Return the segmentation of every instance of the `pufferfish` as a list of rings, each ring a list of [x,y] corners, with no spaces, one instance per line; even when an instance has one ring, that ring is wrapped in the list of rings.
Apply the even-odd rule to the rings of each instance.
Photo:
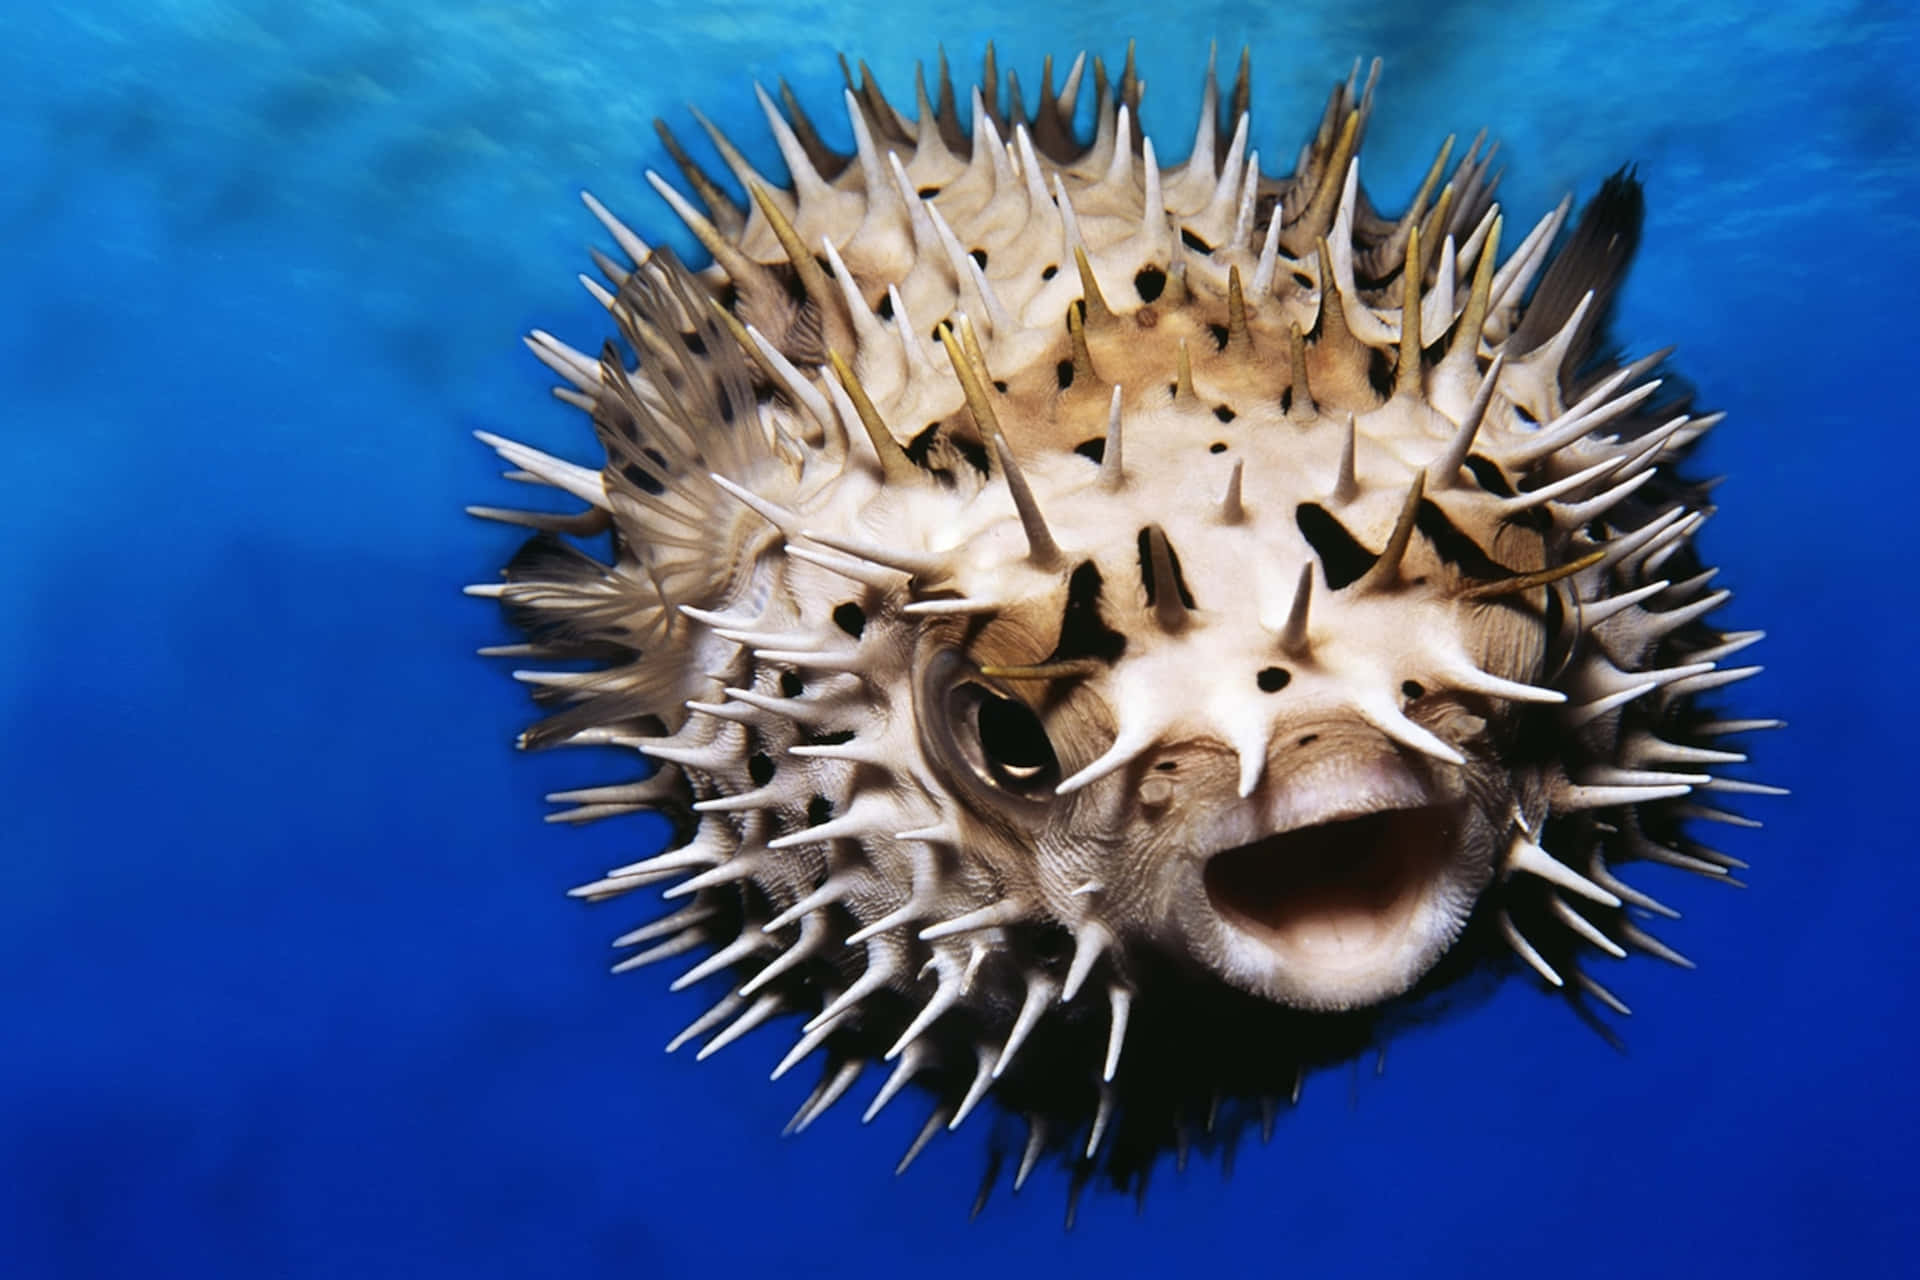
[[[563,823],[655,810],[675,823],[672,845],[572,891],[596,902],[663,885],[668,912],[618,937],[619,971],[690,955],[674,986],[718,995],[668,1046],[702,1041],[702,1059],[770,1021],[786,1026],[775,1078],[817,1054],[822,1076],[789,1127],[803,1130],[869,1073],[881,1077],[867,1118],[912,1085],[931,1110],[904,1162],[987,1100],[1026,1123],[1014,1186],[1050,1154],[1073,1172],[1137,1184],[1160,1153],[1266,1126],[1309,1069],[1352,1058],[1474,976],[1528,971],[1583,1012],[1628,1009],[1589,969],[1634,951],[1688,964],[1641,925],[1671,911],[1615,874],[1626,863],[1659,863],[1723,880],[1744,864],[1689,837],[1689,819],[1747,824],[1720,797],[1777,791],[1719,772],[1746,759],[1726,741],[1778,722],[1725,717],[1709,700],[1759,668],[1728,662],[1758,638],[1708,621],[1729,597],[1694,550],[1710,489],[1673,469],[1718,419],[1661,386],[1665,351],[1631,361],[1602,347],[1602,324],[1640,235],[1642,190],[1627,172],[1609,178],[1569,231],[1564,201],[1505,254],[1491,147],[1444,145],[1398,217],[1377,212],[1357,176],[1378,73],[1339,82],[1288,176],[1269,176],[1251,148],[1247,57],[1224,104],[1211,61],[1188,159],[1165,166],[1139,124],[1142,84],[1131,51],[1117,81],[1092,61],[1091,136],[1083,130],[1084,54],[1054,91],[1050,61],[1033,111],[989,56],[964,118],[945,62],[909,117],[891,105],[864,64],[843,93],[852,153],[829,147],[789,91],[757,92],[789,179],[766,177],[702,117],[732,191],[659,128],[691,194],[647,175],[712,259],[696,271],[584,197],[627,261],[594,253],[603,281],[581,277],[619,331],[594,356],[536,330],[527,342],[591,423],[605,460],[584,466],[484,433],[516,478],[583,502],[576,514],[473,509],[538,531],[484,594],[528,639],[493,652],[561,662],[515,673],[549,711],[520,741],[625,748],[640,757],[637,779],[557,794]]]

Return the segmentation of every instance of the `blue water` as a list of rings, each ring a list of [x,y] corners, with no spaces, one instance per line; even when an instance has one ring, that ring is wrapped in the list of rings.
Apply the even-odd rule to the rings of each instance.
[[[1912,733],[1920,203],[1920,26],[1905,3],[1664,3],[1481,4],[1043,5],[973,0],[949,20],[911,20],[900,5],[174,2],[10,7],[0,48],[4,582],[0,768],[0,1274],[217,1277],[1239,1274],[1890,1275],[1913,1267],[1916,1125]],[[1090,1197],[1066,1236],[1057,1174],[969,1222],[979,1137],[938,1142],[905,1178],[888,1175],[920,1117],[901,1107],[861,1129],[850,1106],[794,1141],[776,1135],[812,1081],[764,1081],[780,1050],[767,1032],[699,1065],[659,1047],[696,1009],[651,973],[615,980],[603,972],[626,907],[587,913],[559,892],[658,839],[643,823],[571,831],[541,825],[541,792],[619,775],[622,763],[510,750],[528,704],[473,648],[506,638],[491,609],[462,597],[517,541],[459,513],[506,491],[469,429],[497,429],[585,459],[589,441],[517,337],[535,323],[590,346],[602,328],[572,278],[595,231],[573,195],[587,185],[659,239],[675,240],[640,174],[665,159],[647,123],[694,100],[775,167],[745,86],[785,74],[825,118],[845,45],[898,93],[937,39],[968,69],[989,36],[1032,88],[1042,52],[1120,51],[1140,33],[1149,126],[1183,152],[1208,41],[1255,46],[1257,142],[1288,157],[1354,55],[1387,59],[1365,172],[1389,208],[1410,193],[1439,134],[1488,126],[1505,141],[1508,216],[1525,222],[1631,159],[1647,183],[1650,223],[1617,329],[1633,350],[1678,342],[1682,368],[1729,417],[1702,464],[1730,476],[1703,543],[1737,593],[1726,622],[1771,632],[1739,707],[1794,722],[1759,745],[1755,773],[1796,793],[1750,806],[1769,826],[1715,841],[1754,863],[1745,893],[1650,870],[1644,882],[1687,915],[1663,935],[1701,962],[1691,975],[1637,959],[1606,978],[1636,1007],[1618,1054],[1528,986],[1395,1044],[1386,1071],[1315,1076],[1270,1147],[1156,1180],[1147,1205]]]

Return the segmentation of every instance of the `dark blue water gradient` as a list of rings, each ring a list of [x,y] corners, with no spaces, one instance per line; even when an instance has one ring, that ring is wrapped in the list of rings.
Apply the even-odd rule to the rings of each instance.
[[[5,447],[0,888],[0,1257],[9,1276],[414,1276],[1167,1274],[1892,1274],[1912,1265],[1914,964],[1912,476],[1916,473],[1917,26],[1900,5],[1560,4],[1550,25],[1495,5],[1080,6],[1063,14],[997,0],[919,23],[892,6],[289,5],[56,5],[9,17],[0,58],[0,205],[10,288],[0,321]],[[902,1180],[886,1173],[921,1118],[903,1107],[862,1129],[849,1106],[797,1141],[776,1136],[812,1080],[764,1081],[784,1042],[765,1031],[700,1066],[659,1046],[700,1007],[651,976],[607,978],[605,943],[639,908],[580,909],[559,892],[659,839],[643,822],[565,831],[541,825],[541,792],[620,776],[624,759],[513,755],[523,696],[470,650],[506,637],[490,609],[460,596],[516,543],[459,510],[506,494],[468,429],[497,429],[584,459],[590,442],[516,338],[537,323],[587,347],[601,326],[571,279],[595,230],[573,199],[587,185],[661,239],[685,245],[639,175],[664,160],[647,122],[695,100],[777,171],[745,86],[784,74],[828,118],[843,44],[900,93],[937,39],[968,69],[988,36],[1032,85],[1042,52],[1119,51],[1125,34],[1142,34],[1148,125],[1183,154],[1208,39],[1255,45],[1259,145],[1281,169],[1353,55],[1388,59],[1365,172],[1389,208],[1412,189],[1439,134],[1488,126],[1506,140],[1508,218],[1520,224],[1631,159],[1647,183],[1650,222],[1617,332],[1636,351],[1678,341],[1682,368],[1729,417],[1701,464],[1731,475],[1703,544],[1737,594],[1724,619],[1771,632],[1738,708],[1794,721],[1757,749],[1756,775],[1795,787],[1793,799],[1752,804],[1770,825],[1720,842],[1755,864],[1745,893],[1651,872],[1642,879],[1687,915],[1663,934],[1702,963],[1692,975],[1639,959],[1607,977],[1636,1008],[1619,1055],[1526,984],[1393,1047],[1387,1070],[1318,1075],[1269,1148],[1157,1179],[1146,1209],[1091,1199],[1068,1237],[1051,1175],[968,1226],[979,1137],[943,1140]]]

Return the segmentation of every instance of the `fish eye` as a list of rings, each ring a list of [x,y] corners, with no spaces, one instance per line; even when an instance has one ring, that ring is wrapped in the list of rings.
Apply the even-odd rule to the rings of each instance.
[[[953,683],[946,696],[944,737],[974,780],[998,794],[1037,800],[1049,794],[1060,778],[1058,760],[1044,725],[1032,709],[971,679]]]
[[[974,708],[974,729],[988,773],[1001,786],[1017,790],[1037,790],[1058,780],[1058,765],[1050,740],[1038,717],[1025,704],[982,690]]]

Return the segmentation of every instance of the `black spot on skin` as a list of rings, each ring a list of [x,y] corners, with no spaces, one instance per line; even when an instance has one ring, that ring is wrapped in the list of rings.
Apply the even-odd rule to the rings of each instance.
[[[990,456],[985,445],[979,441],[957,436],[950,436],[949,440],[952,446],[975,471],[982,476],[991,474]]]
[[[1471,538],[1456,527],[1439,507],[1431,501],[1423,499],[1416,512],[1416,529],[1430,541],[1443,562],[1454,565],[1464,576],[1483,580],[1500,579],[1512,576],[1513,571],[1495,562]]]
[[[1137,545],[1141,577],[1146,594],[1146,602],[1149,607],[1153,606],[1158,596],[1150,552],[1150,533],[1144,526],[1137,535]],[[1194,598],[1186,584],[1177,551],[1169,540],[1167,548],[1176,591],[1182,603],[1190,610],[1196,607]]]
[[[923,199],[931,199],[937,196],[941,192],[941,187],[937,185],[931,185],[922,187],[917,189],[917,195]]]
[[[807,734],[807,745],[839,745],[852,740],[856,734],[851,730],[839,730],[833,731]]]
[[[1091,561],[1084,561],[1071,572],[1058,643],[1045,661],[1052,662],[1091,657],[1111,663],[1120,657],[1126,646],[1126,637],[1106,624],[1100,614],[1101,574]]]
[[[1223,423],[1229,423],[1237,417],[1237,412],[1225,404],[1215,406],[1213,413],[1216,418]]]
[[[1316,286],[1312,277],[1301,271],[1293,271],[1291,275],[1294,282],[1303,289],[1312,289]]]
[[[1338,520],[1318,504],[1304,503],[1296,509],[1296,524],[1320,560],[1328,589],[1337,591],[1357,580],[1373,565],[1378,557],[1361,545]]]
[[[1175,772],[1178,764],[1174,761],[1168,760],[1157,762],[1154,767],[1156,771],[1165,772]]]
[[[984,272],[988,264],[988,252],[982,249],[974,249],[969,251],[969,255]]]
[[[915,465],[924,469],[931,469],[929,465],[933,446],[939,432],[940,423],[936,421],[930,423],[903,446],[903,451]]]
[[[1008,391],[1009,385],[1005,380],[995,379],[992,384],[996,391],[1003,394]]]
[[[1401,689],[1402,694],[1410,700],[1416,700],[1424,695],[1426,691],[1422,685],[1412,679],[1402,682]]]
[[[1134,284],[1137,294],[1143,302],[1151,303],[1157,300],[1164,290],[1167,279],[1166,272],[1157,266],[1149,266],[1140,270],[1134,278]]]
[[[1464,464],[1483,489],[1500,497],[1513,497],[1516,493],[1497,465],[1489,459],[1477,454],[1470,454]]]
[[[765,786],[775,776],[776,768],[774,761],[763,752],[756,752],[748,759],[748,773],[751,780],[758,786]]]
[[[810,827],[818,826],[830,820],[833,815],[832,802],[825,796],[816,794],[810,800],[807,808],[806,825]]]
[[[1209,453],[1218,454],[1226,452],[1229,446],[1224,442],[1216,441],[1209,445]]]
[[[1098,464],[1104,460],[1105,438],[1092,438],[1081,442],[1074,447],[1074,452]]]
[[[1377,395],[1384,400],[1392,394],[1395,384],[1396,364],[1395,357],[1382,348],[1370,348],[1369,360],[1367,373],[1369,384]]]
[[[1273,693],[1285,688],[1290,681],[1290,672],[1284,668],[1276,667],[1268,667],[1260,670],[1256,676],[1257,686],[1264,692]]]
[[[1058,265],[1050,264],[1042,268],[1040,273],[1042,280],[1049,281],[1058,273]]]
[[[845,602],[836,606],[831,615],[835,625],[851,637],[858,638],[862,635],[866,622],[866,616],[861,606],[853,602]]]
[[[892,296],[891,291],[881,297],[875,308],[876,313],[882,320],[891,320],[894,314]]]
[[[1301,737],[1296,744],[1300,747],[1306,747],[1312,745],[1318,738],[1319,734],[1308,734]]]
[[[1056,364],[1056,377],[1058,388],[1064,390],[1072,386],[1074,379],[1074,367],[1072,361],[1063,359]]]
[[[805,686],[800,676],[796,672],[789,671],[781,673],[779,680],[781,695],[788,698],[799,698],[804,692]]]
[[[665,484],[635,463],[629,462],[622,465],[620,469],[622,476],[641,490],[651,495],[662,495],[665,491]]]

